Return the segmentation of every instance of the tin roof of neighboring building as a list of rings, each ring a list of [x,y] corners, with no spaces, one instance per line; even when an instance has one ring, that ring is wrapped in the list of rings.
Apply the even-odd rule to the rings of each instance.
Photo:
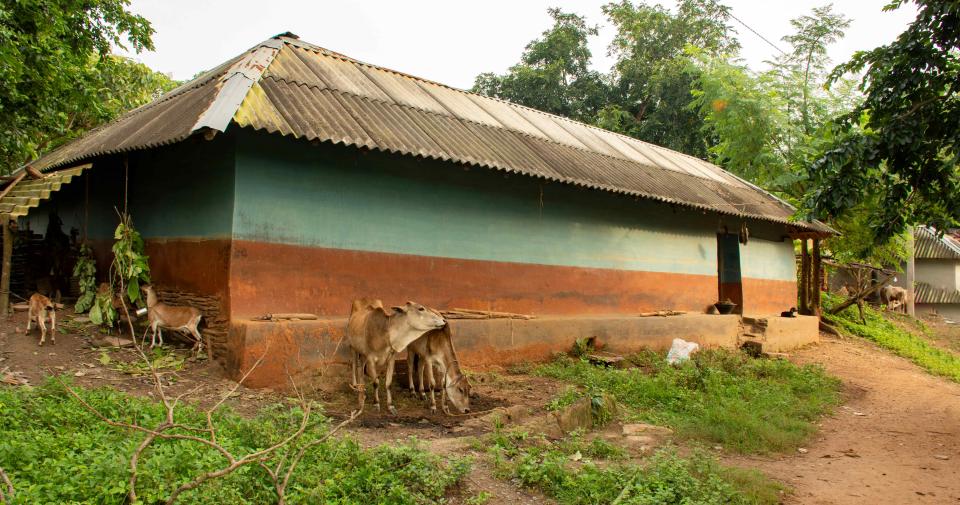
[[[960,304],[960,291],[948,291],[935,287],[923,282],[915,282],[915,302],[926,304]]]
[[[939,237],[937,230],[926,226],[917,226],[914,237],[915,243],[915,257],[919,259],[960,259],[960,242],[955,238],[949,234],[945,233]]]
[[[519,105],[457,89],[360,61],[299,40],[295,35],[282,34],[265,41],[233,59],[149,103],[49,153],[31,164],[41,171],[52,170],[96,156],[155,147],[180,141],[195,133],[212,130],[224,132],[231,124],[295,137],[468,164],[732,215],[786,224],[797,232],[836,233],[822,222],[792,222],[793,208],[768,192],[706,161],[615,133]]]

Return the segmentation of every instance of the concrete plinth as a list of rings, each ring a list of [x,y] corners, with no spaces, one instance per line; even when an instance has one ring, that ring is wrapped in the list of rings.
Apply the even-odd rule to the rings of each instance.
[[[549,359],[553,353],[569,351],[577,339],[593,337],[610,352],[629,353],[645,349],[667,349],[674,338],[697,342],[703,347],[737,347],[742,335],[741,318],[736,315],[685,314],[667,317],[603,316],[569,317],[540,317],[529,320],[501,319],[471,320],[450,320],[454,341],[461,363],[469,368],[483,368]],[[262,357],[263,361],[247,379],[246,384],[252,387],[268,387],[281,388],[288,383],[288,376],[303,378],[323,370],[331,376],[343,376],[349,365],[348,345],[344,339],[346,318],[321,320],[279,322],[233,321],[227,343],[227,366],[234,379],[238,378]],[[771,344],[764,344],[765,350],[780,351],[815,341],[817,333],[816,318],[770,318],[766,326],[766,335]]]

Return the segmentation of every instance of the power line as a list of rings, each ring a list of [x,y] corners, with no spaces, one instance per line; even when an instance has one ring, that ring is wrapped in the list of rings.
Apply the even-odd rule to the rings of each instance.
[[[784,55],[787,55],[788,53],[779,48],[779,47],[752,28],[729,11],[727,13],[730,17],[738,22],[762,40],[778,51]]]

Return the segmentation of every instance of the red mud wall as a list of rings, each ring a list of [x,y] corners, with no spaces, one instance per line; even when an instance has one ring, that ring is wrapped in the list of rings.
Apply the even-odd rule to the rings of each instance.
[[[329,316],[348,315],[350,300],[363,296],[374,296],[388,303],[398,303],[410,299],[442,309],[457,307],[536,314],[624,314],[665,308],[702,312],[715,301],[717,293],[716,278],[711,276],[481,261],[274,244],[239,240],[234,242],[230,279],[231,307],[234,318],[274,312],[306,312]]]

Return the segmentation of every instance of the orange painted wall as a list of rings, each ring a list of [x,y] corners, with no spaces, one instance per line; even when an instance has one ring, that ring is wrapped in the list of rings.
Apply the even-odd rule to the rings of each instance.
[[[797,305],[797,285],[795,281],[772,280],[749,278],[744,278],[742,286],[744,302],[743,313],[747,315],[770,315],[779,314]]]
[[[246,241],[234,241],[230,280],[231,304],[234,318],[274,312],[308,312],[328,316],[347,315],[351,299],[361,296],[379,297],[390,305],[410,299],[439,308],[456,307],[538,314],[623,314],[662,309],[673,309],[702,312],[717,299],[717,277],[707,276],[468,260],[285,245]]]

